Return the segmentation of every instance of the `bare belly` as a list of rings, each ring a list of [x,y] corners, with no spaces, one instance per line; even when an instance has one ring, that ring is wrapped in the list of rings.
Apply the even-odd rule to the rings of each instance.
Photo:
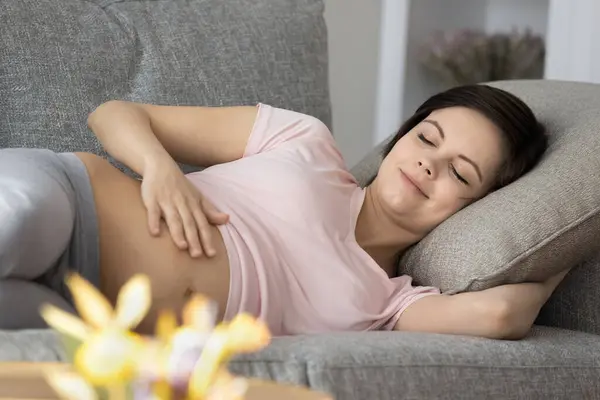
[[[150,278],[152,286],[152,308],[148,316],[140,325],[139,330],[143,332],[153,331],[158,311],[162,309],[172,309],[179,312],[192,293],[201,293],[215,300],[219,306],[219,321],[223,316],[227,302],[229,287],[229,264],[225,246],[218,229],[213,227],[213,236],[218,255],[211,258],[193,258],[185,251],[179,250],[174,244],[164,222],[159,237],[149,235],[146,209],[142,202],[140,191],[140,182],[124,174],[102,158],[88,153],[76,153],[87,167],[93,189],[99,228],[101,290],[114,305],[119,290],[132,275],[141,272]]]

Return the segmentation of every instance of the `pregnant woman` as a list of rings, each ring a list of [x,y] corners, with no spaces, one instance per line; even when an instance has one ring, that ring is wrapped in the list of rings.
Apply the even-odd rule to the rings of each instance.
[[[527,333],[539,311],[565,273],[542,282],[505,285],[478,292],[444,295],[435,288],[414,285],[409,276],[397,276],[397,256],[450,216],[494,190],[513,182],[533,167],[545,151],[548,138],[529,107],[509,93],[483,85],[457,87],[431,97],[404,124],[387,147],[379,171],[367,188],[361,188],[346,167],[328,127],[314,117],[261,104],[255,107],[209,107],[167,106],[113,100],[101,105],[88,117],[89,126],[109,154],[143,177],[135,180],[96,155],[85,153],[57,153],[41,149],[0,149],[0,329],[34,328],[43,325],[38,309],[44,301],[72,310],[63,277],[71,269],[95,284],[113,303],[121,286],[135,273],[145,273],[152,282],[153,308],[138,329],[144,333],[152,329],[159,310],[169,308],[179,311],[190,296],[201,292],[219,303],[219,319],[229,319],[243,310],[265,320],[275,336],[336,331],[405,330],[473,335],[495,338],[519,338]],[[207,168],[184,176],[176,162]]]

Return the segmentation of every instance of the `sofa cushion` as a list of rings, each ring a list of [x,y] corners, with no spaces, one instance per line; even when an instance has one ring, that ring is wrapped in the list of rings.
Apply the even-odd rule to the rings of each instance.
[[[492,85],[508,90],[525,100],[548,128],[550,136],[550,147],[543,159],[531,172],[512,184],[487,196],[451,217],[405,253],[400,262],[400,271],[413,277],[418,284],[436,286],[448,293],[483,289],[503,283],[542,280],[566,268],[575,266],[600,252],[600,156],[600,117],[597,111],[600,106],[600,85],[549,81],[515,81],[511,82],[497,82]],[[352,171],[364,179],[369,175],[363,167]],[[364,161],[371,164],[371,174],[376,171],[377,157]]]
[[[600,352],[600,336],[546,327],[535,327],[529,337],[520,341],[502,341],[460,336],[398,332],[372,332],[275,338],[270,346],[258,353],[235,358],[229,368],[237,374],[304,385],[333,394],[336,400],[370,399],[479,399],[486,398],[567,399],[598,398],[600,394],[600,361],[597,356]],[[21,333],[13,332],[0,332],[0,360],[45,361],[63,361],[64,354],[57,344],[56,335],[49,331],[26,331]]]
[[[199,105],[236,105],[262,102],[314,115],[330,126],[331,119],[328,80],[327,39],[322,0],[262,0],[250,1],[188,0],[155,1],[151,0],[23,0],[0,2],[0,147],[41,147],[59,151],[89,151],[103,154],[98,143],[86,126],[87,115],[102,102],[113,98],[162,104]]]
[[[597,292],[600,287],[600,252],[592,258],[584,262],[571,271],[542,309],[536,322],[537,324],[581,331],[600,335],[600,297]]]
[[[31,330],[0,330],[0,362],[62,362],[66,360],[66,355],[58,335],[53,331],[47,329]]]
[[[365,399],[485,399],[559,399],[594,398],[600,394],[600,362],[594,352],[600,351],[600,336],[550,328],[535,327],[527,339],[519,341],[502,341],[460,336],[398,332],[380,332],[298,337],[281,339],[262,353],[241,358],[232,364],[232,370],[249,376],[268,377],[281,381],[299,382],[319,390],[333,394],[336,400]]]

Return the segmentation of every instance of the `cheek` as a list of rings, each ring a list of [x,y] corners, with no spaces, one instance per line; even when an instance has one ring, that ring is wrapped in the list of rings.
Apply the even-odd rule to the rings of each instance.
[[[392,150],[389,155],[390,158],[397,161],[404,160],[404,161],[412,155],[414,156],[415,150],[416,152],[418,148],[410,136],[407,135],[400,139]]]
[[[395,162],[401,161],[405,161],[406,157],[413,153],[415,149],[415,141],[412,136],[413,134],[409,132],[397,141],[394,146],[385,158]]]
[[[438,194],[435,198],[434,206],[439,212],[447,217],[455,213],[466,206],[471,201],[464,198],[464,192],[453,182],[445,179],[439,183],[437,188]]]
[[[380,182],[385,183],[386,186],[394,182],[398,172],[398,153],[391,153],[382,160],[379,169],[378,174],[378,178]]]

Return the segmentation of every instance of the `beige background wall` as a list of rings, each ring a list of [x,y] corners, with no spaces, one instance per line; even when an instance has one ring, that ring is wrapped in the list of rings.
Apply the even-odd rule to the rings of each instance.
[[[325,0],[326,7],[325,16],[327,22],[329,34],[330,68],[330,86],[333,108],[333,130],[347,164],[351,167],[372,147],[379,50],[379,23],[381,11],[381,0]]]

